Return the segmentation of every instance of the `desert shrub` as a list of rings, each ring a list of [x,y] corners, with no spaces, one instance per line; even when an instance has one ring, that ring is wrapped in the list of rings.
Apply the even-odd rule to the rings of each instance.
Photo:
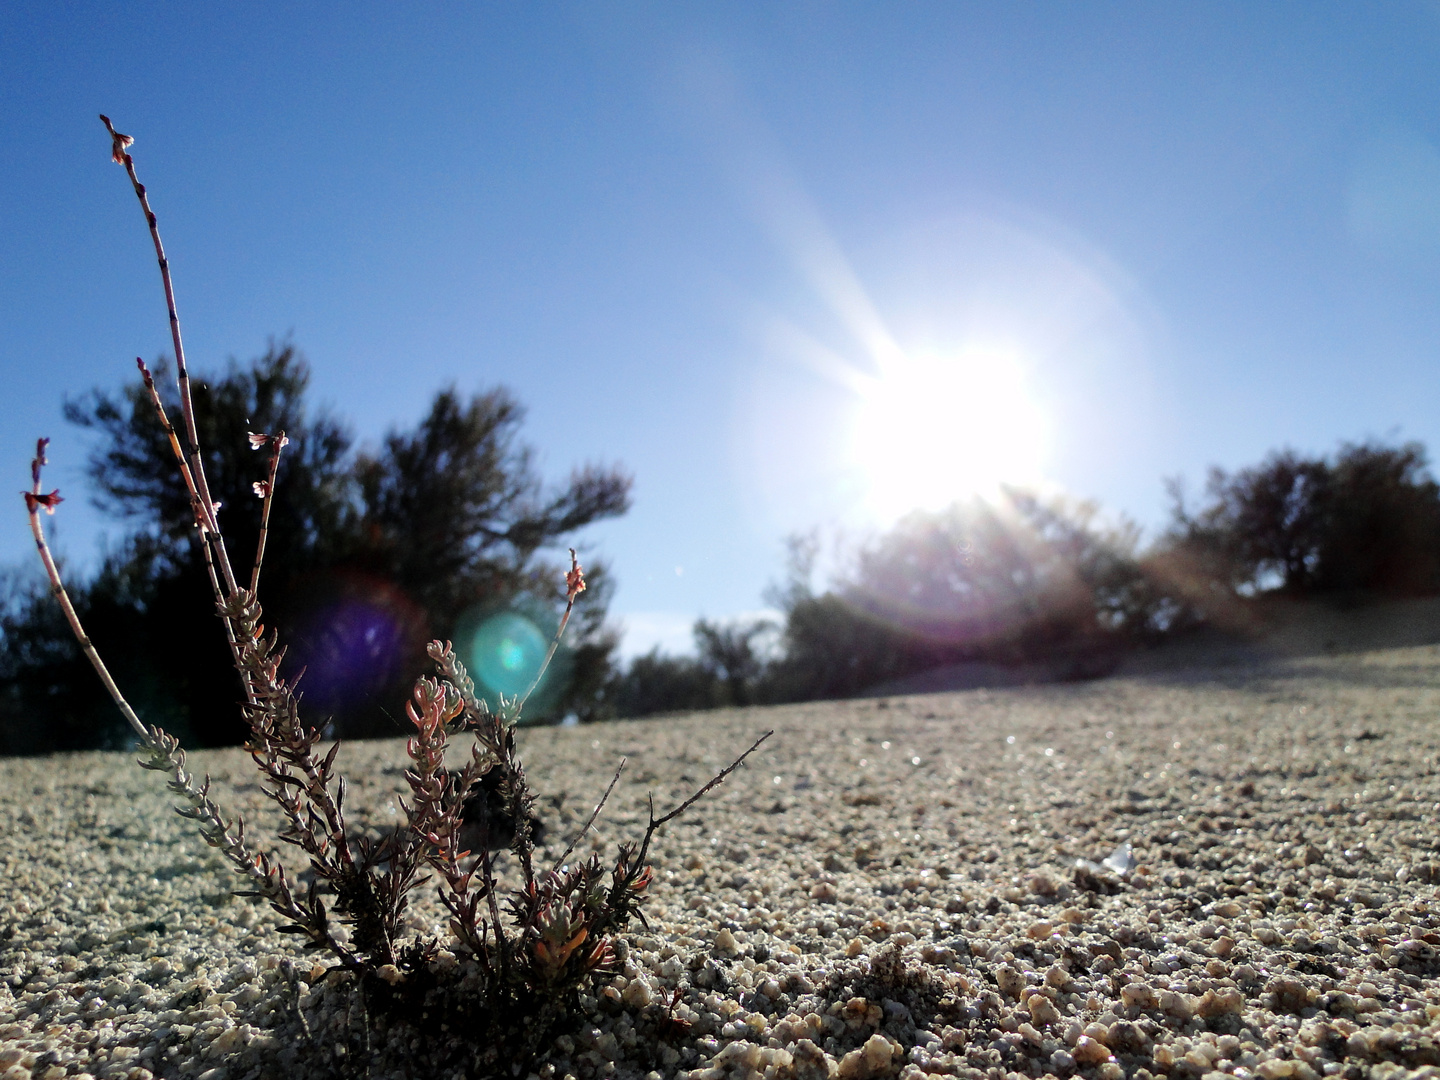
[[[39,439],[25,500],[33,534],[54,595],[82,651],[137,739],[142,767],[166,773],[180,810],[244,880],[248,895],[265,900],[285,921],[280,928],[329,953],[362,993],[368,1015],[434,1032],[466,1033],[454,1065],[470,1074],[517,1075],[578,1013],[579,991],[616,971],[611,940],[639,914],[652,875],[646,859],[655,834],[738,767],[765,736],[680,805],[657,817],[652,804],[641,839],[622,845],[609,865],[596,856],[568,861],[618,781],[620,770],[585,825],[550,868],[534,866],[533,796],[516,751],[515,727],[545,665],[522,693],[487,704],[449,642],[432,641],[427,650],[439,676],[417,678],[404,710],[410,726],[403,823],[376,836],[350,831],[344,813],[345,784],[336,767],[340,743],[321,753],[322,732],[301,717],[295,679],[283,676],[279,632],[265,630],[257,595],[282,452],[291,442],[284,432],[247,432],[249,447],[268,451],[269,468],[251,484],[261,506],[255,558],[249,576],[238,576],[207,478],[204,445],[199,441],[168,269],[154,216],[123,137],[102,117],[112,136],[114,160],[125,166],[149,223],[171,309],[182,428],[174,428],[150,372],[140,363],[142,380],[190,497],[195,540],[239,681],[247,749],[261,772],[263,789],[282,811],[281,841],[302,851],[313,879],[303,891],[273,852],[255,849],[240,819],[229,820],[210,794],[210,778],[196,782],[174,735],[141,720],[110,674],[66,589],[45,536],[41,514],[53,514],[63,499],[41,485],[49,439]],[[406,937],[403,929],[409,894],[432,873],[449,914],[450,957],[433,937]],[[586,581],[572,548],[563,587],[566,605],[545,658],[549,663]],[[514,857],[520,882],[503,897],[495,862],[500,848]],[[468,757],[458,770],[447,769],[447,752],[456,738],[468,738]],[[465,827],[473,834],[474,855],[463,847]],[[477,798],[486,812],[466,814]]]
[[[880,682],[949,663],[976,660],[1010,663],[1054,661],[1082,675],[1105,670],[1104,657],[1116,649],[1154,635],[1163,619],[1163,594],[1148,577],[1138,554],[1138,530],[1130,523],[1106,524],[1093,504],[1041,499],[1025,492],[1007,491],[999,501],[964,501],[939,512],[916,512],[858,551],[850,565],[820,594],[810,589],[803,550],[798,572],[773,597],[784,611],[783,656],[768,675],[771,697],[784,698],[846,696]]]
[[[1172,484],[1172,527],[1162,547],[1173,561],[1184,564],[1193,578],[1230,593],[1245,596],[1273,593],[1295,597],[1371,594],[1393,597],[1427,595],[1440,590],[1440,488],[1429,473],[1424,447],[1416,442],[1393,446],[1372,442],[1342,445],[1332,457],[1307,457],[1290,450],[1276,451],[1258,465],[1229,473],[1213,468],[1199,509],[1188,509],[1179,484]]]
[[[664,655],[658,646],[615,672],[604,688],[604,717],[626,718],[763,703],[769,700],[771,659],[766,645],[777,627],[767,618],[723,622],[701,618],[692,627],[696,650],[695,656]]]

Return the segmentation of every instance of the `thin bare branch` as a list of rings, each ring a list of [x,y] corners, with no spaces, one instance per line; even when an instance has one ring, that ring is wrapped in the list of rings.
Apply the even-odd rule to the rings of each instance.
[[[217,520],[214,501],[210,494],[204,471],[187,366],[169,264],[158,229],[158,220],[150,206],[146,189],[137,176],[132,155],[127,150],[134,140],[129,136],[118,133],[108,117],[101,113],[100,117],[112,139],[112,157],[125,167],[142,209],[152,238],[162,279],[176,361],[183,416],[189,448],[190,466],[201,512],[199,524],[213,535],[217,550],[217,561],[228,592],[233,593],[237,587]]]
[[[497,882],[494,871],[494,856],[490,850],[482,850],[479,860],[484,892],[490,913],[499,960],[499,971],[502,978],[508,978],[511,967],[511,954],[510,943],[502,922],[496,891]]]
[[[36,454],[32,462],[32,490],[25,493],[31,529],[54,594],[62,609],[73,633],[84,653],[127,722],[148,745],[154,738],[126,700],[85,631],[61,578],[58,567],[47,542],[39,516],[42,509],[53,515],[55,505],[60,499],[57,491],[47,495],[42,494],[41,471],[46,462],[45,454],[49,439],[43,437],[37,441]]]
[[[279,434],[264,436],[271,448],[271,454],[267,479],[256,485],[257,492],[263,497],[262,514],[257,549],[248,591],[253,595],[257,594],[259,580],[268,534],[268,528],[281,452],[289,441],[282,430]],[[251,435],[251,442],[258,448],[265,443],[255,444],[257,436]]]
[[[771,730],[765,733],[734,761],[681,804],[654,822],[656,827],[662,826],[682,814],[706,794],[721,783],[742,764],[749,755],[775,733]]]
[[[517,716],[527,700],[538,686],[555,654],[578,596],[586,587],[582,568],[578,562],[575,548],[570,548],[569,552],[572,562],[571,570],[566,573],[567,595],[567,605],[543,661],[529,687],[515,702],[513,708]]]
[[[141,357],[136,357],[136,364],[160,424],[169,441],[180,472],[190,497],[193,515],[197,523],[203,521],[204,517],[201,500],[184,451],[177,432],[169,418],[151,372]]]
[[[598,817],[614,789],[629,758],[622,758],[610,783],[587,821],[565,850],[554,863],[554,869],[558,872],[579,843],[589,831]]]
[[[657,819],[654,815],[652,801],[649,816],[649,822],[639,851],[635,861],[635,867],[643,866],[653,834],[662,826],[685,812],[706,794],[720,784],[774,733],[773,729],[764,734],[728,766],[716,775],[687,799],[669,812]]]
[[[141,357],[136,357],[136,363],[160,424],[166,434],[191,500],[192,512],[197,527],[202,533],[200,547],[213,593],[218,601],[224,597],[217,574],[210,536],[204,522],[203,504],[178,436],[165,408],[152,375]],[[221,619],[237,672],[243,671],[240,659],[240,650],[233,621],[222,613]],[[254,705],[255,698],[249,684],[242,676],[247,702]]]

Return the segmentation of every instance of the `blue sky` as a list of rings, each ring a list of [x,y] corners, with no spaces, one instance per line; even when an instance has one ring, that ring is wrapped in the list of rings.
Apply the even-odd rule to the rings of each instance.
[[[170,250],[191,366],[213,370],[288,333],[311,359],[316,398],[352,421],[362,441],[415,422],[439,387],[509,385],[529,408],[525,432],[552,478],[587,460],[621,462],[637,476],[633,512],[585,536],[619,579],[613,614],[628,627],[627,650],[686,647],[692,620],[755,611],[783,567],[783,537],[803,528],[861,537],[906,509],[1016,480],[1093,499],[1154,529],[1165,522],[1164,477],[1248,464],[1282,444],[1313,452],[1370,436],[1440,442],[1440,5],[990,3],[245,5],[12,3],[0,7],[0,122],[9,172],[0,213],[0,357],[9,401],[0,418],[0,454],[21,487],[36,435],[53,436],[51,477],[66,493],[57,540],[81,566],[118,530],[85,505],[84,438],[60,419],[62,397],[129,380],[134,359],[169,351],[158,278],[137,207],[95,115],[104,110],[129,134]],[[18,496],[0,563],[33,558]]]

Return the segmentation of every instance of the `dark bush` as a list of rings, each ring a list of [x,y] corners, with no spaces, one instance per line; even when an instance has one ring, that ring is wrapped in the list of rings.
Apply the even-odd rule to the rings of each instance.
[[[1259,465],[1232,473],[1212,469],[1201,508],[1191,514],[1175,485],[1173,524],[1165,545],[1173,558],[1191,567],[1194,578],[1245,597],[1271,593],[1295,597],[1369,594],[1390,597],[1431,595],[1440,589],[1440,489],[1428,472],[1425,451],[1418,442],[1392,446],[1372,443],[1343,444],[1333,458],[1304,457],[1290,450],[1276,452]]]
[[[231,556],[246,577],[259,535],[260,503],[252,488],[265,477],[265,459],[250,450],[248,431],[285,431],[292,442],[276,480],[264,572],[269,622],[288,637],[287,674],[305,670],[306,704],[349,738],[402,733],[393,705],[428,665],[424,645],[435,636],[456,639],[489,616],[524,619],[508,646],[533,653],[552,637],[564,599],[549,551],[586,524],[627,510],[630,478],[614,468],[586,467],[553,491],[542,485],[519,433],[524,411],[503,388],[466,398],[442,390],[415,429],[390,433],[375,452],[357,455],[346,424],[306,407],[309,369],[291,345],[272,345],[266,354],[244,367],[233,363],[221,379],[192,381],[196,426]],[[153,715],[194,745],[229,745],[247,737],[233,707],[241,690],[220,626],[177,637],[171,629],[213,604],[205,565],[194,542],[191,503],[145,388],[136,384],[117,396],[96,392],[65,405],[68,419],[101,435],[89,463],[100,506],[135,529],[94,580],[72,590],[101,649],[112,659],[119,682]],[[0,753],[107,746],[124,734],[47,595],[21,592],[0,619],[5,648],[0,667]],[[603,566],[592,568],[590,597],[530,709],[537,720],[594,711],[597,691],[609,677],[615,637],[603,625],[608,587]]]
[[[606,698],[609,714],[621,718],[633,718],[659,714],[715,708],[723,704],[721,688],[712,672],[703,667],[695,657],[664,655],[657,646],[648,653],[632,659],[624,671],[615,676],[607,689]]]
[[[623,672],[615,673],[605,691],[606,715],[627,718],[657,714],[761,703],[765,698],[765,681],[769,668],[760,642],[775,629],[767,619],[721,623],[701,618],[693,626],[697,656],[666,656],[657,648],[632,660]]]

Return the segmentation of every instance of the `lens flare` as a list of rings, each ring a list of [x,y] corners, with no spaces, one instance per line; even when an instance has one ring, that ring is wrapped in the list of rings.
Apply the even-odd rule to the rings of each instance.
[[[470,668],[476,680],[492,693],[511,697],[524,693],[535,679],[548,647],[548,639],[532,621],[517,612],[505,611],[487,617],[477,629],[470,647]]]
[[[522,596],[506,602],[476,605],[461,614],[454,627],[453,643],[475,685],[476,695],[493,711],[500,710],[502,696],[508,703],[530,691],[523,710],[524,721],[531,723],[559,720],[558,709],[564,704],[575,675],[576,663],[573,643],[562,640],[538,683],[534,683],[553,641],[560,614],[538,598]]]
[[[394,585],[368,576],[346,573],[308,584],[296,601],[297,615],[289,671],[305,670],[303,686],[310,703],[325,712],[348,711],[388,694],[420,655],[427,632],[423,612]]]

